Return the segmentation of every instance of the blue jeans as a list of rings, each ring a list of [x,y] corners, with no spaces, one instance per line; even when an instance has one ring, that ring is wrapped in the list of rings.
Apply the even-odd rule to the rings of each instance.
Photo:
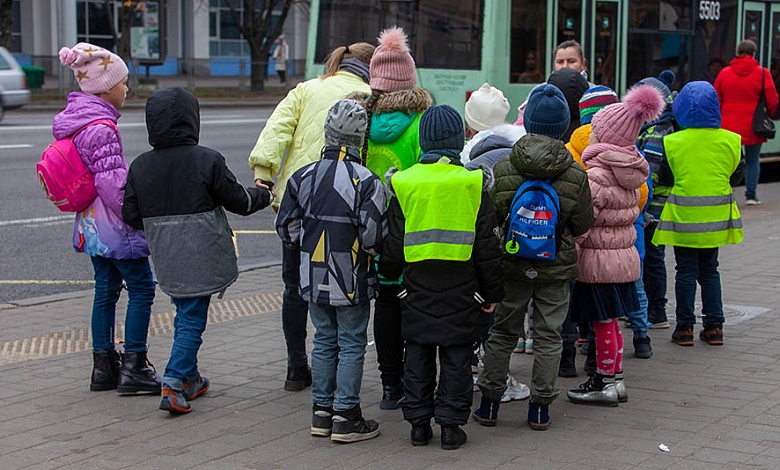
[[[202,343],[202,335],[205,330],[208,316],[208,310],[211,296],[188,298],[171,298],[176,308],[176,315],[174,321],[174,337],[170,357],[166,366],[162,381],[163,385],[180,391],[184,383],[197,378],[199,374],[197,360],[198,351]]]
[[[287,348],[287,368],[294,368],[307,366],[308,360],[306,348],[308,304],[299,294],[300,274],[300,252],[298,248],[292,249],[284,245],[282,255],[282,276],[285,287],[283,295],[282,312],[282,326]]]
[[[657,225],[648,225],[645,229],[645,255],[643,263],[643,282],[647,300],[647,318],[650,323],[661,323],[667,321],[666,308],[667,300],[666,296],[667,290],[667,270],[665,262],[665,246],[662,245],[658,246],[653,244],[652,239]]]
[[[639,307],[638,310],[629,311],[627,315],[629,321],[635,338],[643,338],[647,336],[647,332],[651,325],[648,321],[648,301],[641,274],[640,278],[634,282],[636,288]]]
[[[359,394],[362,382],[364,359],[367,342],[367,330],[370,314],[370,302],[365,302],[355,306],[333,306],[309,302],[309,309],[312,321],[316,329],[313,342],[312,359],[312,396],[314,404],[322,406],[333,406],[334,410],[346,410],[360,404]]]
[[[757,189],[760,173],[760,156],[761,144],[749,145],[744,146],[744,155],[746,163],[745,168],[745,195],[746,199],[757,199]]]
[[[718,270],[718,248],[698,248],[674,247],[676,266],[676,272],[675,293],[677,302],[676,313],[678,326],[683,324],[692,325],[696,323],[694,311],[695,307],[696,287],[697,281],[701,288],[703,322],[705,326],[724,322],[720,276]]]
[[[91,260],[94,268],[95,287],[91,323],[93,352],[103,352],[115,349],[115,327],[116,307],[124,280],[128,293],[128,302],[125,320],[125,352],[144,352],[147,348],[147,339],[151,310],[155,293],[155,286],[148,258],[121,260],[92,256]]]

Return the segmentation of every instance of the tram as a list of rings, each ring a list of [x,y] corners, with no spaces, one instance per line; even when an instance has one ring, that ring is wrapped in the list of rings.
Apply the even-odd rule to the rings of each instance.
[[[714,80],[720,70],[733,58],[738,41],[752,38],[758,46],[757,60],[772,72],[776,84],[780,89],[780,0],[747,1],[743,0],[457,0],[312,0],[306,71],[308,78],[321,74],[326,54],[336,47],[359,41],[375,43],[379,31],[394,24],[403,27],[409,36],[411,52],[418,66],[418,85],[430,91],[437,103],[447,103],[462,111],[470,93],[486,81],[502,90],[513,105],[508,120],[517,118],[516,110],[536,83],[543,82],[553,69],[553,52],[557,44],[572,39],[581,43],[588,66],[588,80],[595,84],[604,84],[622,93],[641,78],[657,75],[666,68],[676,73],[675,91],[691,80]],[[761,147],[765,157],[780,160],[780,136]]]

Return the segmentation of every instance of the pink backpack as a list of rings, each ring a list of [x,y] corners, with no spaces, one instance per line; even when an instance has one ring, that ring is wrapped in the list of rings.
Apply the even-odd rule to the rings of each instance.
[[[104,124],[116,131],[116,126],[113,121],[106,119],[99,119],[84,126],[68,137],[56,140],[47,147],[42,154],[42,159],[36,165],[37,176],[46,196],[62,212],[80,212],[87,209],[97,196],[97,191],[94,184],[94,176],[86,167],[73,143],[75,136],[87,127],[96,124]]]

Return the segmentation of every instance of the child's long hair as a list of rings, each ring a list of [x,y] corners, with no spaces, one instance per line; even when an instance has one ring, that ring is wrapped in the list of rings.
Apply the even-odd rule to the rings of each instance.
[[[359,42],[346,46],[339,46],[330,53],[326,59],[326,67],[325,74],[320,77],[321,80],[335,75],[338,71],[343,59],[356,58],[369,66],[375,47],[367,42]]]

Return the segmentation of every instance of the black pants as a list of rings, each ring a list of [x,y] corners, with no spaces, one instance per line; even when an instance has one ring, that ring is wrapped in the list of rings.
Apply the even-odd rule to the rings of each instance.
[[[473,352],[471,344],[444,347],[435,345],[425,345],[408,341],[406,345],[406,355],[404,381],[405,398],[402,402],[404,418],[414,426],[426,425],[434,417],[437,424],[445,426],[452,425],[465,425],[468,421],[473,398],[473,381],[471,371],[471,359]],[[439,380],[437,389],[436,370],[437,351],[439,363]]]
[[[282,326],[287,348],[287,366],[291,368],[306,366],[308,362],[306,347],[308,312],[308,302],[304,301],[299,293],[300,273],[300,250],[283,246],[282,259],[282,276],[285,287],[283,296],[282,313]]]
[[[277,73],[279,77],[280,81],[280,83],[285,83],[286,81],[286,71],[282,70],[277,70]]]
[[[401,384],[403,375],[404,353],[404,342],[402,330],[402,320],[400,302],[397,296],[401,289],[401,285],[394,285],[380,284],[377,298],[375,302],[374,321],[373,329],[375,338],[380,375],[383,386],[395,386]]]

